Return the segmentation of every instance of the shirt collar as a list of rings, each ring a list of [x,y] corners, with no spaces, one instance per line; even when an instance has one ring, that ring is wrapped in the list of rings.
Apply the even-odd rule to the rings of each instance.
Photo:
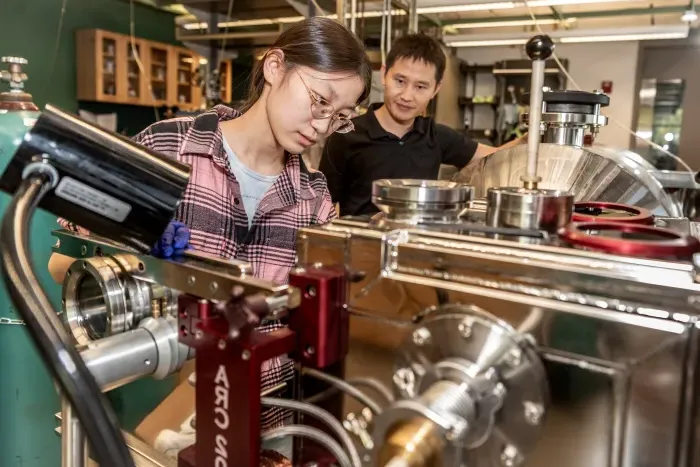
[[[369,106],[366,114],[367,122],[367,128],[370,138],[375,139],[379,139],[390,134],[381,125],[376,117],[375,112],[385,104],[381,103],[374,103]],[[420,116],[415,119],[413,127],[409,132],[415,131],[421,134],[425,134],[428,127],[428,119]]]
[[[242,115],[239,111],[224,105],[217,105],[211,109],[196,116],[185,134],[183,143],[180,151],[181,155],[185,154],[211,158],[213,162],[223,170],[228,170],[227,157],[223,145],[223,136],[220,126],[220,122],[231,120]],[[282,190],[278,190],[280,198],[285,205],[297,204],[300,199],[311,199],[316,197],[316,193],[312,188],[309,181],[309,171],[304,164],[300,155],[294,154],[287,154],[285,168],[278,180],[281,184]]]

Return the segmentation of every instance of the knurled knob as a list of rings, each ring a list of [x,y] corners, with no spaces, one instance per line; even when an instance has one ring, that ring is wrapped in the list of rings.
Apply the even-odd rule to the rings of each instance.
[[[28,61],[24,58],[21,57],[5,56],[0,59],[3,63],[17,64],[20,65],[27,65]]]

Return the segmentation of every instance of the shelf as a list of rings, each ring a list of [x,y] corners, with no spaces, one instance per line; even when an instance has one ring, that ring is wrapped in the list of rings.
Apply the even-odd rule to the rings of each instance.
[[[500,100],[496,95],[493,102],[474,102],[472,97],[462,96],[458,98],[458,103],[460,106],[471,107],[479,106],[490,107],[494,109],[498,109],[498,103]]]
[[[178,106],[184,110],[198,110],[203,99],[201,87],[193,79],[196,75],[200,61],[199,55],[185,48],[137,38],[98,29],[76,31],[77,73],[77,97],[80,101],[103,102],[148,106],[159,105]]]

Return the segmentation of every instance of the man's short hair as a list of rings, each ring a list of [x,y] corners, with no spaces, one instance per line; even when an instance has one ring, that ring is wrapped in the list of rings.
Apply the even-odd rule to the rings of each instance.
[[[443,77],[446,65],[446,57],[441,45],[436,39],[421,33],[402,36],[395,40],[386,59],[386,68],[387,72],[399,59],[408,59],[423,62],[430,65],[434,65],[436,70],[436,82],[440,83]]]

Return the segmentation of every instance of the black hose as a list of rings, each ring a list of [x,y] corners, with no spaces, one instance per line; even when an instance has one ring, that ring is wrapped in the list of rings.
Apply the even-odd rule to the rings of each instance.
[[[10,296],[40,353],[43,361],[59,384],[63,395],[68,398],[85,430],[97,463],[102,467],[134,467],[134,463],[120,429],[117,419],[108,402],[79,354],[70,341],[66,332],[33,270],[28,246],[30,222],[37,205],[50,188],[48,176],[36,173],[23,180],[9,205],[0,225],[0,244],[2,248],[2,275]]]

